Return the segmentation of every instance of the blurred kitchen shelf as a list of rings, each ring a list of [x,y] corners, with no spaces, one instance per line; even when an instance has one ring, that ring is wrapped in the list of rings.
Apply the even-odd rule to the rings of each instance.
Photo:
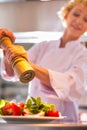
[[[28,93],[28,84],[23,84],[19,82],[12,82],[3,80],[0,76],[0,99],[6,99],[11,100],[15,99],[17,102],[21,101],[25,101],[27,97]]]
[[[29,43],[33,44],[38,43],[44,41],[55,40],[59,38],[59,36],[60,38],[63,33],[64,32],[55,32],[47,31],[49,32],[45,31],[34,31],[30,32],[14,32],[14,33],[16,37],[16,41],[14,42],[19,43]],[[86,33],[79,39],[82,41],[87,41],[87,33]]]
[[[15,44],[18,44],[23,45],[26,50],[27,50],[33,46],[35,44],[37,44],[44,41],[56,40],[59,39],[59,36],[60,38],[63,33],[64,32],[58,32],[44,31],[33,31],[29,32],[14,32],[15,38],[16,36]],[[80,38],[81,42],[85,42],[83,43],[87,42],[87,33],[86,33]],[[1,53],[0,58],[2,57],[2,52],[0,48],[0,55]]]
[[[39,31],[34,31],[30,32],[14,32],[15,37],[16,35],[16,39],[15,43],[26,43],[30,44],[28,43],[32,44],[39,43],[43,41],[45,41],[57,39],[61,36],[62,32],[58,33],[59,32],[49,32],[45,31],[47,32]]]

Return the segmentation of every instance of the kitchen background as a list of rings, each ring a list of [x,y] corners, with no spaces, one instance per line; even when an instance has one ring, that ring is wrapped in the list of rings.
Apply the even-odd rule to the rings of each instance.
[[[16,37],[16,39],[15,44],[19,44],[23,45],[25,49],[28,49],[35,44],[43,40],[56,39],[62,33],[63,29],[63,27],[61,21],[58,17],[57,14],[58,10],[70,0],[48,0],[50,1],[42,0],[44,1],[36,0],[0,0],[0,28],[7,28],[12,31],[13,31]],[[0,76],[0,98],[3,98],[11,100],[14,98],[15,99],[19,102],[20,101],[25,101],[27,97],[28,85],[17,82],[16,83],[10,82],[3,80]],[[84,96],[80,101],[80,106],[87,106],[87,97],[85,94]],[[86,46],[86,40],[87,42],[86,34],[81,38],[81,42]],[[2,57],[3,59],[2,50],[0,50],[0,51],[0,61]]]

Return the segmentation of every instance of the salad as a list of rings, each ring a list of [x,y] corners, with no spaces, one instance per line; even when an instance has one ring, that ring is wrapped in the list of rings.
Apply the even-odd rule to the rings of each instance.
[[[32,97],[28,99],[26,103],[25,102],[21,102],[17,103],[14,101],[10,101],[3,99],[0,100],[0,115],[3,116],[9,115],[10,116],[27,116],[31,115],[38,116],[48,116],[59,117],[61,115],[59,111],[55,109],[55,108],[54,104],[48,104],[42,101],[41,98],[42,97],[38,97],[36,98]]]

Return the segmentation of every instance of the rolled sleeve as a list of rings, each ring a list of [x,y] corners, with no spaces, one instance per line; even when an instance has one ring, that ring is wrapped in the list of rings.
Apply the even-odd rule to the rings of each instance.
[[[77,68],[73,68],[73,71],[72,69],[64,73],[57,72],[49,70],[49,74],[50,80],[51,85],[54,90],[59,98],[61,99],[68,100],[72,100],[72,101],[76,99],[76,100],[80,98],[80,97],[84,92],[85,91],[83,83],[84,81],[83,82],[83,77],[81,72],[78,68],[76,72],[75,69]]]

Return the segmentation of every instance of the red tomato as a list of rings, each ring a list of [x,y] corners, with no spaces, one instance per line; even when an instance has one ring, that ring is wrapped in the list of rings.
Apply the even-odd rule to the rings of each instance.
[[[12,105],[9,103],[5,105],[2,109],[3,116],[4,115],[12,115],[13,111],[12,109]]]
[[[56,110],[49,110],[47,114],[47,116],[58,117],[59,117],[59,112]]]
[[[13,103],[12,104],[13,115],[20,115],[21,113],[21,112],[20,108],[17,104]]]
[[[20,107],[15,103],[12,102],[7,104],[2,108],[3,115],[20,115],[21,113]]]
[[[25,104],[24,102],[20,102],[19,104],[20,108],[24,108]]]

